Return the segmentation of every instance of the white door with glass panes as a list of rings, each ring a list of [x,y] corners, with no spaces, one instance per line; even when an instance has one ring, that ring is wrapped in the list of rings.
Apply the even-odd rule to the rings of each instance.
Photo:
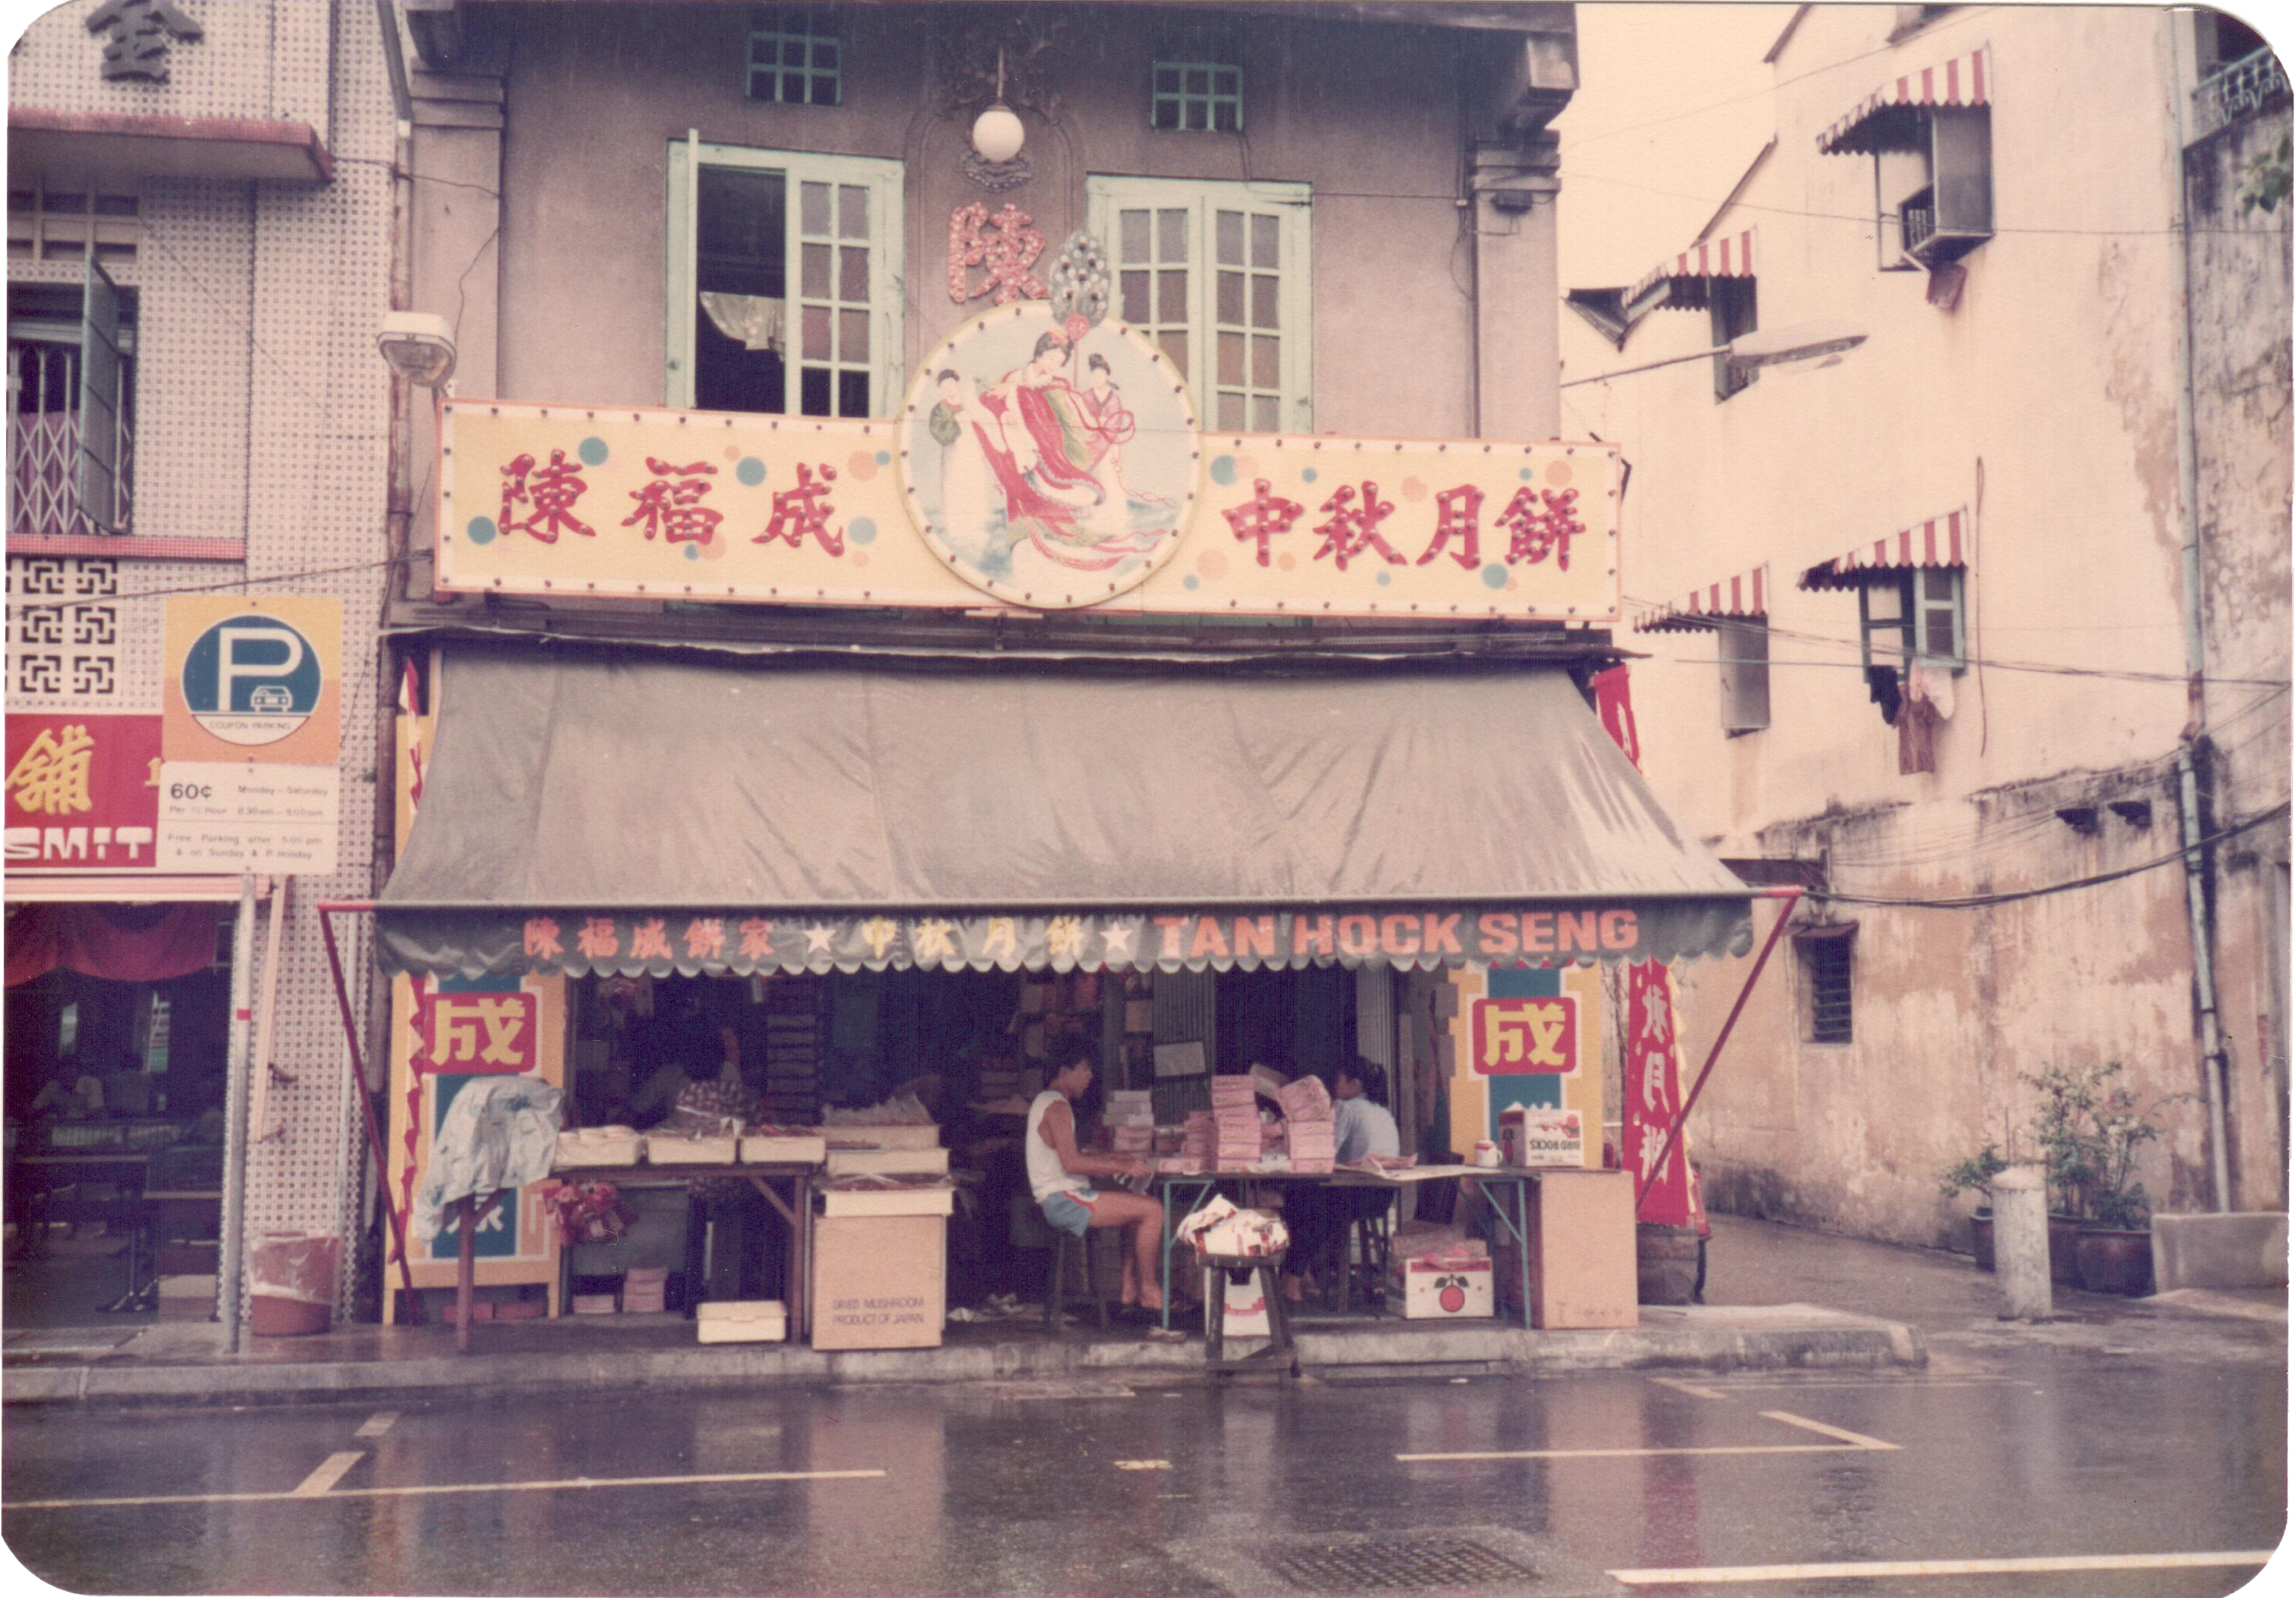
[[[668,146],[666,403],[673,408],[846,417],[890,416],[900,402],[903,376],[899,273],[902,248],[902,166],[894,160],[763,151],[688,139]]]
[[[1258,432],[1311,430],[1310,189],[1307,184],[1095,176],[1088,179],[1088,225],[1107,248],[1115,276],[1113,312],[1152,338],[1186,377],[1203,427],[1215,431]]]

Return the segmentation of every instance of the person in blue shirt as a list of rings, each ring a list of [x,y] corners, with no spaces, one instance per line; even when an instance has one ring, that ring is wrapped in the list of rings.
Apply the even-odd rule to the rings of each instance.
[[[1293,1184],[1285,1194],[1284,1215],[1292,1236],[1283,1270],[1283,1290],[1288,1301],[1301,1302],[1311,1282],[1309,1272],[1336,1249],[1344,1249],[1346,1227],[1352,1220],[1385,1212],[1394,1196],[1387,1190]],[[1360,1161],[1373,1155],[1399,1155],[1399,1131],[1386,1105],[1385,1069],[1359,1055],[1335,1067],[1332,1081],[1335,1161],[1340,1164]]]
[[[1383,1067],[1359,1057],[1337,1068],[1332,1089],[1334,1125],[1335,1160],[1340,1163],[1357,1162],[1372,1155],[1399,1156],[1399,1132],[1394,1118],[1386,1107],[1387,1091]]]

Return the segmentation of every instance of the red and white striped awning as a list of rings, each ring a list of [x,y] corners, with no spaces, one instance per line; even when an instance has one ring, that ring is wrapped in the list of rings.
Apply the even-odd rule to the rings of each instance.
[[[1817,142],[1820,152],[1861,154],[1910,146],[1923,111],[1942,107],[1988,106],[1994,80],[1988,46],[1980,46],[1964,54],[1890,78],[1821,134]]]
[[[1716,277],[1753,278],[1755,229],[1750,228],[1718,238],[1699,242],[1660,263],[1628,290],[1624,299],[1630,306],[1662,281],[1669,284],[1668,306],[1674,308],[1701,309],[1706,307],[1708,281]]]
[[[1766,617],[1768,575],[1767,563],[1696,589],[1681,601],[1655,609],[1633,622],[1636,632],[1686,632],[1709,630],[1721,621]]]
[[[1857,545],[1841,556],[1807,569],[1800,577],[1798,586],[1805,591],[1853,589],[1874,580],[1874,574],[1896,570],[1926,568],[1957,568],[1964,566],[1973,544],[1966,509],[1956,509],[1872,542]]]

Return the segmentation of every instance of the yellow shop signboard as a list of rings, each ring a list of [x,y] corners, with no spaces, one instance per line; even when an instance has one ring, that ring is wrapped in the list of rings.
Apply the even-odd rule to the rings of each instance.
[[[1184,382],[1158,348],[1122,323],[1057,326],[1041,304],[1022,303],[968,323],[929,359],[898,418],[862,420],[456,401],[445,407],[437,581],[441,590],[867,606],[1094,608],[1138,613],[1488,618],[1606,625],[1617,620],[1619,455],[1606,445],[1204,433],[1198,430]]]

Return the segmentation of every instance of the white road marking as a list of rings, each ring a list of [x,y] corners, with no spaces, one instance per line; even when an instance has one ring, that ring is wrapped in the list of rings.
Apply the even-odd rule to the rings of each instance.
[[[769,1471],[599,1479],[582,1477],[554,1480],[357,1487],[324,1494],[331,1502],[351,1498],[694,1485],[757,1482],[882,1479],[888,1473],[881,1469],[806,1471]],[[285,1501],[311,1496],[300,1491],[131,1496],[0,1503],[0,1511],[53,1510],[79,1508]]]
[[[1837,1438],[1861,1449],[1898,1451],[1898,1446],[1781,1411],[1760,1412],[1763,1417]]]
[[[1168,1460],[1156,1459],[1142,1460],[1119,1460],[1113,1462],[1117,1469],[1130,1471],[1168,1471],[1172,1468]]]
[[[2040,1557],[1612,1569],[1606,1573],[1616,1581],[1635,1586],[1872,1578],[1875,1578],[2184,1569],[2266,1565],[2273,1556],[2269,1551],[2143,1554],[2045,1556]]]
[[[287,1496],[294,1497],[311,1497],[324,1496],[353,1467],[365,1456],[363,1451],[348,1451],[332,1454]]]
[[[1649,1381],[1700,1398],[1716,1400],[1725,1400],[1728,1395],[1710,1388],[1676,1379],[1661,1377],[1650,1377]]]
[[[1893,1389],[1920,1392],[1941,1389],[2003,1388],[2030,1385],[2022,1381],[2005,1378],[1830,1378],[1798,1380],[1724,1378],[1718,1379],[1716,1385],[1725,1389]]]
[[[358,1428],[354,1434],[356,1438],[378,1438],[387,1433],[398,1417],[397,1412],[381,1412],[371,1417]]]
[[[1704,1455],[1732,1455],[1858,1451],[1899,1451],[1899,1446],[1780,1411],[1765,1411],[1762,1416],[1841,1440],[1831,1444],[1763,1445],[1596,1448],[1566,1448],[1505,1451],[1399,1454],[1393,1456],[1401,1463]]]
[[[1833,1444],[1624,1447],[1413,1454],[1398,1454],[1394,1456],[1398,1462],[1506,1461],[1547,1459],[1644,1457],[1689,1455],[1742,1455],[1863,1451],[1845,1445]]]

